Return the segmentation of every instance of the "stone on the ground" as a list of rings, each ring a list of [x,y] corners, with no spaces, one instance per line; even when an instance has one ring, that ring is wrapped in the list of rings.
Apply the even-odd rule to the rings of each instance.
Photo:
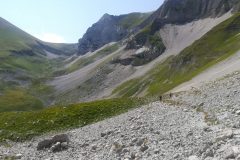
[[[196,156],[195,155],[193,156],[188,157],[188,160],[201,160]]]
[[[16,154],[15,159],[21,159],[23,155],[21,154]]]
[[[233,130],[231,129],[226,129],[222,131],[217,138],[217,141],[220,141],[228,139],[233,137]]]
[[[37,148],[37,150],[42,150],[48,148],[50,148],[52,146],[52,142],[51,139],[46,139],[38,143]]]

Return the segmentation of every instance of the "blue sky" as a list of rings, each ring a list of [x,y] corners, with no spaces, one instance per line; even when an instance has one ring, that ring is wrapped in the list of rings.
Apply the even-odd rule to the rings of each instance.
[[[124,14],[132,12],[147,12],[155,10],[162,4],[163,0],[13,0],[2,0],[0,7],[0,16],[5,19],[27,32],[41,39],[46,41],[59,42],[65,42],[69,43],[76,42],[80,39],[87,29],[89,27],[99,19],[104,13],[108,13],[114,15]]]

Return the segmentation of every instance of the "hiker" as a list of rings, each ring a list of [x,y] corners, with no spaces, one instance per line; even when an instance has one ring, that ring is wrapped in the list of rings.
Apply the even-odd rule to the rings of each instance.
[[[170,98],[172,98],[172,93],[169,94]]]
[[[160,95],[159,98],[160,101],[162,101],[162,95]]]

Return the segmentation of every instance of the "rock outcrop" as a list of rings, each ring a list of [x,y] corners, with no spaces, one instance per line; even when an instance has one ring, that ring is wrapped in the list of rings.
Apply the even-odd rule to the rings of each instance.
[[[78,47],[79,51],[79,54],[82,55],[90,51],[94,51],[108,43],[121,40],[129,34],[135,26],[139,24],[144,20],[151,14],[149,13],[131,13],[125,15],[115,16],[107,14],[104,14],[101,19],[90,27],[81,39],[79,39],[79,43]]]
[[[57,135],[50,139],[46,139],[39,142],[37,146],[37,150],[43,150],[47,148],[52,148],[50,149],[54,152],[57,152],[62,150],[67,149],[67,145],[70,141],[68,137],[68,135],[64,134],[60,134],[62,135]]]
[[[239,11],[240,7],[240,2],[237,0],[165,0],[165,1],[161,7],[148,18],[140,25],[140,28],[142,28],[152,23],[153,23],[152,28],[157,29],[165,24],[183,24],[198,19],[210,17],[218,17],[230,11],[235,12]]]

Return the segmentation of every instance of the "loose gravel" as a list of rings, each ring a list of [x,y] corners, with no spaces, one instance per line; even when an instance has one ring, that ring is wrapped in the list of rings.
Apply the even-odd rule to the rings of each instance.
[[[0,159],[6,157],[13,157],[25,160],[115,160],[170,160],[174,159],[179,160],[216,160],[233,159],[240,160],[240,76],[239,71],[215,81],[205,84],[198,88],[193,88],[192,90],[175,94],[162,102],[154,102],[150,104],[113,118],[80,128],[63,132],[69,136],[70,141],[68,149],[60,152],[53,152],[49,149],[37,151],[37,147],[38,143],[45,139],[51,138],[54,134],[35,138],[28,142],[20,143],[8,142],[8,145],[0,145]]]

